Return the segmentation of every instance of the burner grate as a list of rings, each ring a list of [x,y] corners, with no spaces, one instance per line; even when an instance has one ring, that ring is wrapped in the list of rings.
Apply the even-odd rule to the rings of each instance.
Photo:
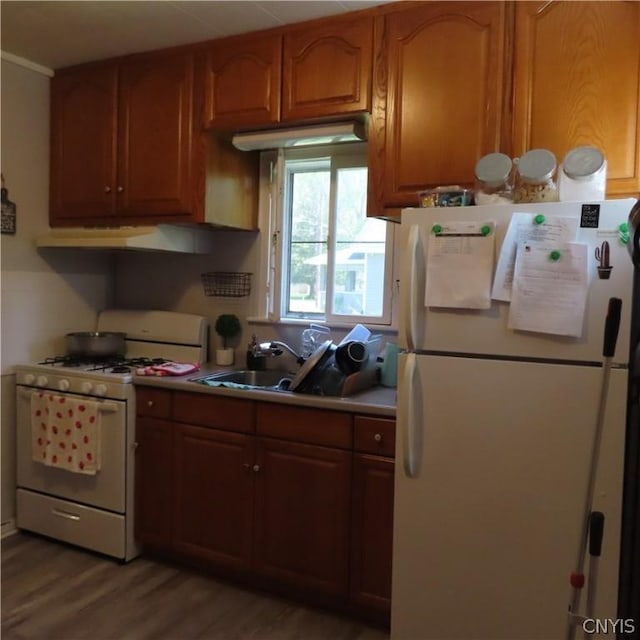
[[[75,368],[81,368],[86,371],[94,371],[108,373],[129,373],[132,369],[154,365],[162,364],[169,361],[163,358],[151,358],[145,357],[127,358],[122,356],[94,357],[85,357],[65,355],[46,358],[37,364],[53,366]]]

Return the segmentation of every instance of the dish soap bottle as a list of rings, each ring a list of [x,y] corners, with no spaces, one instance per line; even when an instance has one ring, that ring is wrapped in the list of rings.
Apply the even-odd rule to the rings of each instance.
[[[259,353],[259,347],[256,334],[253,334],[251,341],[248,346],[246,357],[246,365],[248,370],[261,371],[266,369],[266,358],[264,354]]]

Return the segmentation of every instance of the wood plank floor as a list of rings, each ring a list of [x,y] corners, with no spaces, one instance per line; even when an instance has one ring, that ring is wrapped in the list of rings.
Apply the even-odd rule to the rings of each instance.
[[[98,555],[33,535],[22,532],[1,540],[1,599],[2,607],[1,636],[3,640],[187,640],[199,638],[210,640],[385,640],[390,636],[383,631],[346,618],[224,583],[215,579],[146,558],[139,558],[125,565]]]

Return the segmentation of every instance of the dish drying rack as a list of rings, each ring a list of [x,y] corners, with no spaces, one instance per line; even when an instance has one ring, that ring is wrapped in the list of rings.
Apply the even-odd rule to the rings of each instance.
[[[213,272],[202,273],[201,278],[204,289],[205,295],[219,297],[244,297],[249,295],[251,291],[251,272],[224,272],[218,271]]]

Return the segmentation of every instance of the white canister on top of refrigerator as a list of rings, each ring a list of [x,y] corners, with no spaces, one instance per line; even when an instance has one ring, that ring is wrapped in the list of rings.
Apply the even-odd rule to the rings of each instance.
[[[606,188],[607,162],[602,151],[592,146],[582,146],[573,149],[568,152],[563,160],[562,167],[559,173],[559,196],[561,201],[601,201],[605,199]]]

